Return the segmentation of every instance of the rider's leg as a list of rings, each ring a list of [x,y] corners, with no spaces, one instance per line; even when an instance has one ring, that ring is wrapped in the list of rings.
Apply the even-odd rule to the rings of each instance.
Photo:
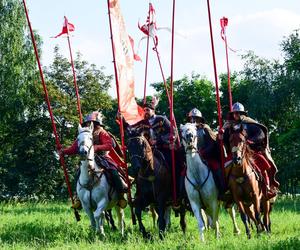
[[[81,208],[82,210],[82,206],[81,202],[78,197],[76,193],[76,191],[74,193],[74,204],[72,204],[72,208],[80,210]],[[80,167],[78,167],[75,174],[74,182],[75,184],[76,185],[77,185],[77,182],[79,178],[80,174]],[[76,189],[76,187],[75,185],[75,191]]]
[[[124,190],[122,182],[117,170],[115,169],[111,169],[110,172],[111,172],[113,184],[116,190],[118,197],[118,204],[121,208],[125,208],[127,206],[127,202],[124,197]]]
[[[276,175],[278,171],[277,167],[275,163],[270,154],[266,149],[267,154],[266,152],[265,156],[270,166],[269,170],[268,168],[268,174],[270,179],[270,183],[272,187],[273,186],[278,189],[280,185],[278,181],[275,178]]]

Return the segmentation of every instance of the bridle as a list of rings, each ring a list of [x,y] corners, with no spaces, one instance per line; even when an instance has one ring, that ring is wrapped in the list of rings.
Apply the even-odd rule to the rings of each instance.
[[[128,139],[128,140],[130,144],[130,141],[134,140],[138,140],[139,142],[148,143],[144,137],[142,136],[134,136],[136,137],[132,137]],[[129,158],[131,162],[133,160],[131,159],[137,158],[141,160],[145,160],[144,157],[146,155],[142,156],[137,154],[129,154]]]
[[[93,138],[92,136],[88,139],[90,139],[92,143],[91,144],[89,147],[85,145],[85,141],[83,139],[79,144],[78,142],[78,146],[79,150],[81,148],[79,147],[86,146],[88,150],[87,152],[87,155],[86,160],[89,161],[93,161],[95,160],[88,157],[90,154],[90,152],[93,146]],[[80,134],[86,133],[93,134],[89,131],[86,131],[84,130],[79,133],[77,138],[78,138]]]
[[[241,159],[243,159],[245,155],[246,151],[247,144],[246,143],[246,137],[243,132],[238,132],[240,133],[237,135],[241,136],[241,141],[238,143],[241,144],[242,142],[242,147],[234,146],[232,148],[231,152],[234,153],[241,152]],[[232,141],[232,139],[233,135],[231,135],[230,141]],[[239,133],[237,132],[235,131],[234,133]]]
[[[198,152],[198,150],[196,146],[193,144],[195,144],[194,141],[195,140],[197,136],[194,137],[194,134],[193,137],[192,145],[188,145],[188,144],[187,140],[185,136],[182,137],[182,139],[185,143],[187,145],[186,147],[186,151],[189,151],[190,153],[194,153]],[[185,133],[186,136],[187,133],[186,132],[190,129],[187,129]]]

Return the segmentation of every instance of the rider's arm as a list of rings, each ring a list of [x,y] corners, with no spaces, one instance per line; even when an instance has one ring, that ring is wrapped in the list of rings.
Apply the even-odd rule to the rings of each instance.
[[[113,143],[111,138],[109,134],[104,130],[102,130],[99,134],[99,140],[101,144],[99,145],[94,145],[94,148],[95,152],[104,151],[109,151],[113,149]]]
[[[73,155],[77,154],[79,149],[78,148],[78,143],[76,139],[71,146],[62,150],[63,154],[68,155]]]

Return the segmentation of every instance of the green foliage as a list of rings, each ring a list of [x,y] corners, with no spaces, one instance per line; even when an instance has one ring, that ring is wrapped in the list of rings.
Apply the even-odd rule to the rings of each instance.
[[[0,196],[7,198],[14,196],[21,197],[32,195],[45,198],[51,195],[58,197],[66,194],[66,187],[61,168],[55,154],[56,148],[51,125],[42,87],[37,69],[35,57],[30,37],[28,35],[27,25],[21,2],[17,0],[0,1],[0,19],[1,23],[0,36],[0,98],[0,139],[1,143],[0,158]],[[60,54],[57,46],[54,52],[54,61],[49,67],[44,69],[45,77],[57,128],[61,142],[65,145],[70,144],[76,137],[79,117],[76,108],[76,99],[70,62]],[[83,60],[80,54],[76,54],[75,65],[83,114],[99,109],[108,112],[113,108],[113,100],[107,93],[112,77],[104,75],[103,68],[99,69]],[[75,158],[66,160],[70,173],[70,178],[72,182],[77,163]],[[40,38],[36,35],[38,49],[41,44]]]
[[[216,106],[214,92],[214,88],[211,82],[197,74],[193,74],[190,78],[186,76],[181,79],[174,82],[174,111],[177,122],[177,124],[186,122],[187,115],[192,108],[198,108],[209,123],[214,123]],[[160,100],[157,108],[157,112],[165,114],[169,117],[169,104],[166,93],[163,83],[156,83],[152,85],[157,92]],[[169,80],[168,83],[169,86]]]
[[[282,42],[282,48],[284,55],[284,60],[282,63],[258,57],[252,51],[242,57],[245,60],[243,72],[234,73],[231,80],[232,84],[232,88],[233,102],[239,101],[244,104],[250,116],[256,119],[267,126],[270,131],[270,142],[274,157],[279,169],[279,178],[282,185],[281,191],[299,192],[299,181],[300,161],[299,157],[300,147],[299,131],[300,117],[300,67],[299,69],[300,61],[300,41],[299,32],[295,31]],[[222,102],[224,106],[223,110],[228,110],[227,85],[227,76],[221,75],[221,89],[223,93]]]

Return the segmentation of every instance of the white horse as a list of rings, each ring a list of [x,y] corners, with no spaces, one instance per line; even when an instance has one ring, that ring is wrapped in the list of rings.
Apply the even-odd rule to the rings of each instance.
[[[219,210],[218,191],[216,186],[211,172],[209,168],[204,164],[199,155],[197,148],[197,132],[195,124],[188,123],[180,126],[180,128],[182,135],[183,144],[185,148],[186,154],[187,167],[187,171],[185,179],[185,186],[188,197],[194,214],[198,222],[198,226],[200,234],[200,240],[204,242],[204,235],[205,225],[204,220],[201,213],[201,209],[204,209],[206,213],[212,220],[212,226],[215,230],[215,234],[218,239],[219,235],[219,225],[218,220]]]
[[[91,226],[94,229],[103,236],[105,236],[103,225],[104,219],[104,211],[113,207],[115,207],[117,213],[119,226],[122,236],[124,235],[124,211],[120,207],[116,205],[118,201],[116,191],[113,190],[109,184],[106,177],[101,169],[97,165],[94,159],[93,134],[93,123],[88,127],[82,127],[79,124],[78,131],[78,135],[77,139],[78,143],[79,153],[82,158],[80,169],[80,176],[77,182],[77,193],[82,205],[90,220]]]

